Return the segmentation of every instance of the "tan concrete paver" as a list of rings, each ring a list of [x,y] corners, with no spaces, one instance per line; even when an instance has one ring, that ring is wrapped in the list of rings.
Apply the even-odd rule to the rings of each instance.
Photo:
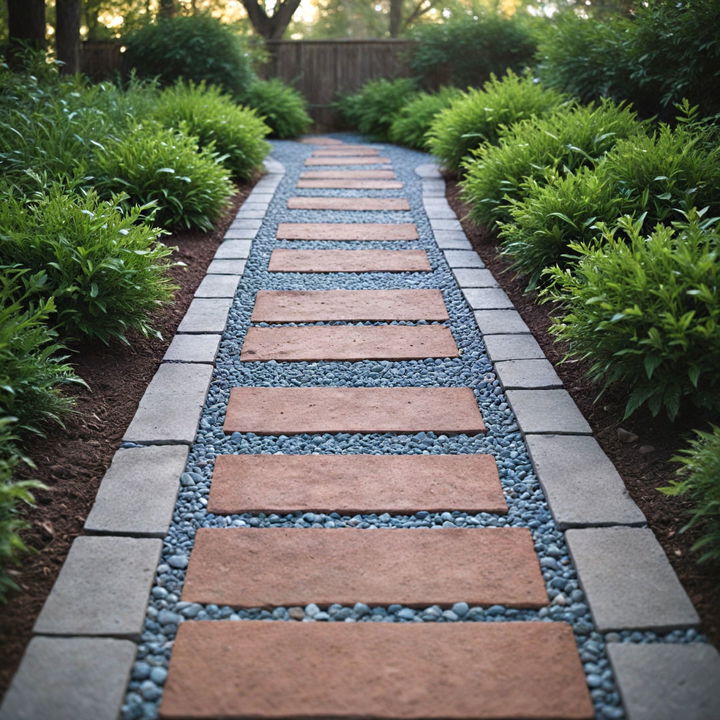
[[[446,624],[241,622],[221,621],[184,622],[179,628],[160,714],[166,720],[221,718],[226,720],[300,718],[307,720],[371,718],[378,720],[500,720],[519,717],[529,720],[592,720],[594,713],[571,628],[566,623],[509,622]]]
[[[416,225],[412,223],[279,223],[277,230],[277,238],[289,240],[320,240],[343,241],[384,241],[415,240],[419,237]]]
[[[390,164],[390,159],[383,156],[372,156],[361,155],[357,156],[345,156],[341,158],[315,157],[306,158],[304,165],[308,166],[363,165],[386,164]]]
[[[349,198],[327,197],[291,197],[288,201],[288,209],[326,210],[373,211],[410,211],[410,206],[408,200],[404,198]]]
[[[324,157],[333,156],[337,157],[344,156],[370,156],[379,155],[380,150],[377,148],[373,148],[361,145],[345,145],[343,146],[332,147],[317,149],[312,151],[312,157]]]
[[[394,180],[331,179],[314,179],[304,180],[300,179],[295,187],[302,189],[401,189],[404,183]]]
[[[462,510],[473,513],[481,512],[506,513],[507,508],[494,458],[489,455],[262,455],[221,455],[216,460],[207,510],[218,515],[249,512],[286,513],[297,511],[338,512],[350,514],[375,512],[412,513],[421,510],[440,512],[447,510]]]
[[[435,325],[413,326],[347,326],[271,327],[251,327],[248,331],[241,350],[240,361],[319,361],[323,360],[352,361],[369,359],[402,360],[442,357],[459,357],[459,352],[451,332],[447,327]]]
[[[422,250],[308,250],[274,249],[271,255],[268,270],[274,272],[328,273],[333,272],[428,272],[432,270],[426,251]]]
[[[470,388],[397,387],[393,388],[312,387],[237,387],[232,389],[224,426],[226,432],[248,432],[270,435],[310,433],[381,433],[385,432],[412,433],[424,431],[477,434],[486,431],[474,394]]]
[[[309,170],[302,173],[299,180],[324,179],[395,179],[396,177],[393,170],[381,170],[362,169],[358,170]]]
[[[308,136],[299,139],[298,142],[306,144],[325,146],[344,146],[347,144],[341,140],[329,137],[321,136]]]
[[[358,601],[373,605],[401,604],[418,607],[436,604],[446,607],[461,599],[473,605],[487,606],[497,604],[521,608],[538,608],[548,603],[545,587],[530,531],[525,528],[424,528],[409,530],[382,528],[370,530],[351,528],[199,528],[190,558],[182,595],[183,601],[242,607],[264,607],[305,605],[313,602],[323,606],[335,603],[350,605]]]
[[[407,290],[356,290],[280,291],[262,290],[257,292],[255,304],[251,318],[251,322],[284,322],[360,321],[425,320],[443,321],[449,318],[441,291],[436,289],[411,289]]]

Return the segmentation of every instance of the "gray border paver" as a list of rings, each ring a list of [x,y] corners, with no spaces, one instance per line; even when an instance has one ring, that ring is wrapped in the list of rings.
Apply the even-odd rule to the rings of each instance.
[[[183,334],[179,333],[174,336],[162,362],[207,363],[214,363],[221,338],[221,334]]]
[[[575,434],[592,434],[591,428],[577,407],[567,391],[560,389],[530,390],[517,389],[505,391],[509,402],[515,414],[519,427],[523,433]]]

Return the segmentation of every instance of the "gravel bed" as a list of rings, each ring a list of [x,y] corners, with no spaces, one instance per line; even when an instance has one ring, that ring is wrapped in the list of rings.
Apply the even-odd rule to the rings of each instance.
[[[181,486],[171,528],[166,541],[123,711],[124,720],[155,719],[173,641],[179,623],[185,619],[204,619],[353,622],[564,621],[572,624],[598,719],[616,720],[626,718],[605,651],[606,639],[627,642],[690,642],[699,638],[697,631],[677,631],[663,636],[653,633],[599,633],[595,629],[562,534],[555,525],[533,471],[518,427],[488,358],[475,320],[434,240],[422,206],[420,178],[413,172],[416,165],[428,162],[428,155],[391,146],[381,146],[405,186],[403,190],[361,190],[293,189],[312,147],[288,142],[274,142],[272,156],[285,165],[286,173],[253,246],[218,354],[215,374]],[[538,611],[516,610],[500,606],[470,607],[460,597],[451,610],[433,606],[417,610],[399,605],[372,608],[364,604],[241,610],[178,601],[196,530],[201,527],[246,527],[259,527],[530,527],[552,604]],[[495,456],[509,509],[507,516],[458,512],[350,515],[313,513],[212,515],[205,510],[215,456],[227,453],[356,453],[389,454],[490,453]],[[239,350],[248,327],[255,292],[260,289],[367,289],[441,288],[449,311],[451,329],[461,353],[461,358],[395,362],[383,361],[336,362],[239,362]],[[465,386],[473,388],[488,430],[484,435],[390,434],[339,434],[274,436],[234,433],[227,436],[222,429],[230,388],[237,386]],[[429,252],[432,273],[386,273],[336,274],[266,273],[269,254],[275,247],[363,249],[422,248]],[[422,240],[406,242],[348,242],[278,241],[273,238],[278,222],[416,222]],[[291,195],[347,197],[408,197],[412,212],[351,212],[287,210],[286,201]],[[341,135],[348,142],[362,141],[357,136]]]

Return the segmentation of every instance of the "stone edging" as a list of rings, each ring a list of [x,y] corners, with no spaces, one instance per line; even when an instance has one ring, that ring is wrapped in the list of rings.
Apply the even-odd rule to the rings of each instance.
[[[164,538],[168,531],[188,454],[195,436],[212,375],[213,365],[230,308],[254,239],[286,169],[270,157],[265,162],[266,174],[255,186],[238,211],[144,396],[102,481],[95,502],[85,524],[85,535],[76,538],[33,629],[34,634],[0,708],[0,720],[48,718],[75,720],[116,720],[120,712],[145,618],[149,595]]]
[[[415,168],[421,179],[424,206],[436,240],[474,314],[497,375],[506,392],[552,514],[564,534],[597,629],[605,634],[609,658],[630,720],[669,720],[680,717],[707,720],[720,712],[716,681],[720,668],[720,654],[707,644],[698,642],[689,645],[654,643],[634,645],[614,640],[612,631],[633,630],[665,631],[697,626],[700,619],[639,507],[631,499],[620,475],[593,436],[590,428],[518,312],[470,244],[454,211],[445,200],[445,184],[437,165],[430,163]]]

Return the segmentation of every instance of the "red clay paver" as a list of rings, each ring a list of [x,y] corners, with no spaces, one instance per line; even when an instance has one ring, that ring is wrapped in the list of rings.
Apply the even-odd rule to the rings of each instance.
[[[349,198],[327,197],[291,197],[288,201],[288,209],[359,211],[406,211],[410,210],[409,202],[404,198]]]
[[[376,190],[383,189],[401,189],[404,183],[394,180],[369,180],[347,179],[349,180],[337,179],[314,180],[299,180],[296,186],[299,189],[372,189]]]
[[[345,156],[341,158],[323,157],[315,157],[307,158],[304,163],[306,166],[349,165],[359,165],[390,164],[390,159],[383,156]]]
[[[299,139],[299,142],[305,144],[328,146],[343,146],[347,145],[343,141],[333,138],[322,136],[309,136]]]
[[[279,223],[277,230],[277,238],[289,240],[321,240],[344,241],[400,241],[415,240],[419,237],[416,225],[412,223]]]
[[[325,273],[334,272],[430,272],[431,268],[427,254],[424,250],[308,250],[274,249],[271,255],[268,270],[274,272]]]
[[[424,432],[477,434],[486,431],[474,394],[470,388],[396,387],[392,388],[354,387],[235,387],[231,391],[224,427],[225,432],[244,432],[266,435],[313,433],[382,433],[386,432],[407,433]]]
[[[397,178],[392,170],[377,170],[363,169],[361,170],[322,170],[306,171],[301,174],[300,180],[343,179],[383,179],[392,180]]]
[[[507,513],[507,508],[494,458],[490,455],[264,455],[221,455],[216,460],[207,510],[216,514],[231,514],[249,512],[286,513],[301,511],[354,513],[387,512],[407,514],[422,510],[436,512],[459,510],[470,512]]]
[[[248,331],[241,350],[241,361],[320,361],[324,360],[355,361],[368,359],[403,360],[448,357],[459,357],[459,350],[448,327],[435,325],[411,326],[361,326],[345,325],[339,326],[275,327],[251,327]]]
[[[312,157],[329,157],[352,156],[374,156],[379,155],[380,150],[377,148],[372,148],[364,146],[352,145],[347,145],[343,146],[331,147],[312,150]]]
[[[355,290],[283,291],[261,290],[257,292],[251,321],[256,323],[265,322],[272,323],[346,321],[417,321],[421,320],[442,321],[449,319],[441,291],[436,289],[398,290]]]
[[[512,622],[435,624],[191,621],[179,626],[160,712],[164,720],[223,718],[227,720],[298,718],[305,720],[335,719],[412,720],[593,720],[594,712],[570,626],[564,623]]]
[[[312,602],[325,606],[334,603],[350,605],[358,601],[373,605],[401,604],[418,607],[434,604],[447,606],[461,599],[473,605],[489,606],[496,604],[519,608],[539,608],[548,603],[545,587],[530,530],[525,528],[424,528],[409,530],[382,528],[371,530],[352,528],[202,528],[197,531],[182,594],[182,601],[226,605],[239,608],[305,605]]]

